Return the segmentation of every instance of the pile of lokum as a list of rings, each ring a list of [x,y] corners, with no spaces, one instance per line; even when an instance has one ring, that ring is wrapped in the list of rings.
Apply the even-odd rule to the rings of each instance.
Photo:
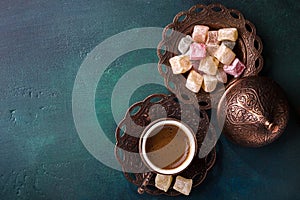
[[[182,54],[168,59],[174,74],[179,74],[188,73],[186,83],[186,87],[193,92],[198,93],[201,88],[202,87],[205,92],[211,92],[215,90],[218,82],[225,83],[227,82],[227,74],[234,76],[235,78],[241,75],[245,68],[245,65],[238,59],[233,51],[236,41],[238,38],[238,32],[236,28],[224,28],[217,30],[209,30],[209,27],[204,25],[195,25],[193,31],[192,36],[187,35],[180,40],[178,47],[178,51]]]
[[[193,181],[192,179],[187,179],[181,176],[177,176],[174,184],[173,189],[185,195],[189,195],[191,191],[192,187]],[[163,192],[167,192],[172,183],[173,177],[172,175],[167,175],[157,174],[155,180],[155,186],[159,189],[165,191]]]

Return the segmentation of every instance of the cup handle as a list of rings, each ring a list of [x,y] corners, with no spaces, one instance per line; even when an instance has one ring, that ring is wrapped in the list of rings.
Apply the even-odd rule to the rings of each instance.
[[[144,181],[143,181],[141,186],[139,187],[137,191],[138,191],[139,194],[143,194],[145,190],[145,188],[148,184],[150,180],[153,175],[153,174],[152,172],[149,172],[144,174],[145,176],[145,177]]]

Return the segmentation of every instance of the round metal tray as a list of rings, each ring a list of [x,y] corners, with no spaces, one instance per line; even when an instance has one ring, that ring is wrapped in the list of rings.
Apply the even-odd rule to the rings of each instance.
[[[250,21],[246,20],[242,14],[237,10],[227,8],[220,4],[215,4],[205,5],[199,4],[192,7],[187,11],[183,11],[179,13],[174,17],[173,22],[166,26],[162,34],[162,41],[158,44],[157,53],[159,58],[158,69],[160,73],[164,78],[166,87],[173,93],[183,102],[189,104],[199,104],[201,109],[210,109],[212,105],[210,95],[215,95],[216,91],[210,94],[205,92],[201,89],[196,95],[185,87],[187,73],[182,76],[173,74],[169,63],[169,59],[174,56],[180,54],[177,48],[181,38],[188,34],[191,35],[194,26],[198,24],[208,25],[212,29],[218,29],[226,27],[233,27],[237,28],[239,35],[235,48],[233,50],[238,58],[245,64],[246,68],[241,77],[253,76],[258,74],[261,70],[263,66],[263,59],[261,55],[263,47],[261,40],[256,34],[256,28]],[[231,78],[226,85],[235,80]]]
[[[136,103],[129,108],[123,120],[119,124],[116,130],[116,143],[115,154],[117,159],[122,166],[123,172],[127,180],[139,187],[142,185],[149,171],[143,163],[138,150],[138,145],[140,137],[144,129],[150,122],[158,119],[167,117],[180,120],[190,125],[196,135],[198,147],[202,147],[201,146],[206,134],[210,133],[213,137],[215,134],[215,130],[209,126],[209,118],[205,110],[196,111],[192,105],[184,105],[189,107],[182,108],[175,95],[154,94],[146,98],[144,101]],[[216,156],[216,151],[214,147],[211,152],[204,158],[195,157],[189,167],[187,168],[179,174],[184,177],[193,179],[193,187],[198,186],[205,178],[208,170],[212,167],[215,162]],[[171,196],[175,196],[180,194],[179,192],[171,188],[166,192],[160,190],[155,187],[155,176],[152,176],[149,182],[144,189],[147,193],[155,195],[163,194]]]

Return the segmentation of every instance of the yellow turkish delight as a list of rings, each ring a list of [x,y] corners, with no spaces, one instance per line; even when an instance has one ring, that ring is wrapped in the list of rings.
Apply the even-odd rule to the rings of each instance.
[[[155,186],[159,189],[165,191],[163,192],[167,192],[172,182],[172,175],[167,175],[157,174],[155,178]]]
[[[236,28],[221,28],[223,29],[219,29],[218,32],[218,41],[228,40],[231,41],[236,41],[238,37],[238,32]]]
[[[191,63],[188,55],[181,55],[170,58],[169,60],[173,73],[176,74],[184,73],[188,71],[192,68],[192,64]]]
[[[231,63],[234,59],[236,55],[235,54],[233,51],[224,44],[222,43],[216,51],[214,52],[214,56],[222,63],[226,65],[232,64]]]
[[[203,80],[203,76],[194,70],[191,70],[187,78],[186,85],[187,88],[193,92],[198,93],[201,88]]]

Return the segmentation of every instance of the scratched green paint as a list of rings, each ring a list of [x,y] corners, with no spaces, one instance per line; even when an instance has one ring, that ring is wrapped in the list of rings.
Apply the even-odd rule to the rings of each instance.
[[[71,100],[72,89],[76,74],[87,53],[105,39],[118,33],[132,28],[147,27],[165,27],[179,11],[186,10],[196,3],[211,3],[212,1],[167,0],[163,1],[147,0],[120,1],[78,1],[48,1],[35,0],[22,2],[0,1],[0,89],[1,93],[0,100],[0,193],[1,199],[162,199],[170,199],[164,196],[137,195],[135,186],[127,182],[122,174],[103,165],[89,154],[79,139],[72,119]],[[300,138],[299,134],[300,110],[299,104],[300,94],[298,90],[300,75],[298,60],[299,54],[299,14],[300,6],[297,1],[287,0],[239,1],[223,0],[223,4],[228,7],[238,9],[255,25],[264,45],[263,55],[265,63],[262,74],[271,77],[281,85],[286,92],[291,108],[291,114],[289,124],[285,133],[278,141],[266,147],[258,149],[243,148],[230,143],[222,136],[218,144],[218,158],[216,164],[202,185],[192,191],[190,199],[300,199],[299,190]],[[145,50],[138,52],[132,52],[115,61],[98,84],[95,100],[98,120],[110,140],[114,141],[114,132],[116,125],[112,116],[110,105],[111,90],[121,76],[134,66],[148,62],[157,62],[155,50]],[[168,92],[160,86],[145,86],[135,91],[129,104],[139,101],[153,92]],[[182,195],[176,199],[186,199]],[[100,84],[104,89],[100,90]]]

